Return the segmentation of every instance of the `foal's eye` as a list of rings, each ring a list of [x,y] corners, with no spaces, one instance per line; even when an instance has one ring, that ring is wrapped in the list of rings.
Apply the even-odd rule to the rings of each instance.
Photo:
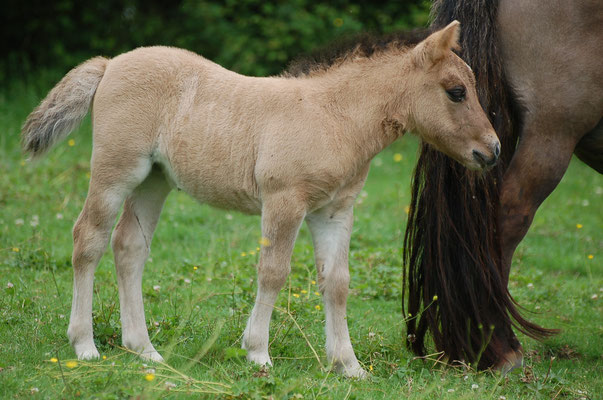
[[[464,100],[466,95],[466,90],[464,86],[456,86],[454,87],[446,90],[446,92],[449,98],[454,102],[460,102]]]

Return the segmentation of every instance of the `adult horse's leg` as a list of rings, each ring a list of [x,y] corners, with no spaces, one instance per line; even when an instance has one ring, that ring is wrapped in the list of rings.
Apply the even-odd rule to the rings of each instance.
[[[274,304],[279,292],[285,283],[290,270],[290,262],[293,248],[300,227],[305,215],[305,205],[294,191],[284,191],[277,194],[268,195],[263,199],[262,216],[262,231],[263,241],[258,268],[258,288],[256,300],[243,336],[242,347],[247,350],[247,359],[260,365],[271,364],[268,352],[269,334],[269,326]]]
[[[92,159],[90,185],[84,207],[73,229],[74,247],[72,260],[74,272],[73,299],[68,334],[71,343],[79,359],[86,359],[97,358],[99,354],[93,341],[92,316],[93,282],[95,270],[99,261],[107,247],[109,240],[111,228],[125,197],[147,176],[150,169],[150,160],[144,160],[125,152],[119,155],[105,154],[96,149]]]
[[[124,346],[139,353],[142,357],[161,362],[162,358],[150,342],[145,321],[142,292],[142,275],[145,262],[148,256],[153,235],[162,208],[170,188],[161,171],[154,168],[143,183],[126,199],[123,212],[113,234],[112,243],[119,287],[120,311],[122,326],[122,342]]]
[[[596,127],[581,139],[578,143],[574,152],[579,159],[603,175],[603,119],[599,121]]]
[[[508,281],[513,253],[526,234],[532,222],[535,213],[540,205],[556,187],[566,171],[576,144],[576,139],[563,129],[556,129],[544,122],[530,119],[526,124],[517,150],[504,177],[501,193],[500,226],[500,234],[502,250],[502,278],[506,287]],[[490,346],[497,346],[503,357],[495,367],[505,370],[520,366],[522,361],[522,349],[510,326],[496,326]]]
[[[316,265],[320,292],[323,293],[326,318],[326,345],[327,357],[337,371],[351,377],[361,377],[366,374],[359,364],[353,350],[349,334],[346,316],[346,309],[348,290],[350,280],[348,262],[349,243],[353,224],[353,204],[349,204],[342,208],[327,207],[309,215],[306,219],[312,235],[315,252]]]

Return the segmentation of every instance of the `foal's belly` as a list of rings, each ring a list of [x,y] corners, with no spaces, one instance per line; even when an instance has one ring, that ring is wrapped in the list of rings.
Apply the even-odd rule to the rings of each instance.
[[[155,158],[156,162],[163,168],[166,177],[173,187],[186,192],[198,201],[218,208],[237,211],[247,214],[253,214],[257,215],[261,213],[261,203],[254,176],[254,163],[241,160],[234,160],[226,153],[215,150],[195,148],[189,144],[180,144],[158,154]]]

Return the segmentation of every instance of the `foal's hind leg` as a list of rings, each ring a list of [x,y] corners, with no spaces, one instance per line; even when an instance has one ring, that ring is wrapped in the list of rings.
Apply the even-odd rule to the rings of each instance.
[[[297,198],[296,194],[287,192],[268,196],[263,200],[262,215],[262,234],[266,241],[262,248],[258,268],[258,287],[256,300],[243,336],[242,347],[247,350],[247,359],[260,365],[271,364],[268,352],[269,334],[269,325],[274,305],[279,292],[285,283],[290,270],[290,263],[293,247],[301,224],[305,215],[305,205]]]
[[[143,357],[156,361],[162,361],[162,358],[150,342],[145,321],[142,293],[142,276],[144,265],[149,253],[151,241],[165,199],[170,190],[169,186],[160,170],[154,168],[147,178],[125,201],[123,213],[113,233],[112,243],[119,287],[120,309],[122,328],[122,342],[124,346],[138,353]]]
[[[150,162],[126,157],[118,160],[113,157],[96,153],[91,166],[91,179],[87,198],[83,209],[73,229],[74,247],[72,260],[74,271],[73,297],[69,328],[67,333],[71,343],[79,359],[86,359],[97,358],[99,354],[93,342],[92,317],[93,282],[95,269],[106,248],[109,241],[110,231],[125,197],[131,192],[132,188],[139,184],[149,172]]]
[[[314,246],[319,288],[324,297],[326,320],[326,349],[328,359],[338,372],[350,377],[362,377],[366,375],[365,371],[360,367],[351,344],[346,317],[346,310],[348,290],[350,280],[348,262],[349,243],[353,224],[353,209],[351,204],[341,208],[328,207],[307,216],[306,220],[312,234]]]

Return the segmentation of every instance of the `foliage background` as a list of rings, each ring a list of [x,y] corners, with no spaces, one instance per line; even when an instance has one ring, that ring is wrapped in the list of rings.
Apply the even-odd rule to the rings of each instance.
[[[98,55],[113,56],[139,46],[168,45],[189,49],[240,73],[260,76],[279,73],[294,56],[322,45],[340,35],[363,30],[379,33],[427,25],[430,2],[422,0],[410,0],[391,2],[382,0],[367,2],[343,0],[326,1],[296,0],[270,2],[259,0],[196,1],[192,0],[163,1],[159,0],[110,0],[95,2],[72,0],[31,0],[27,1],[5,0],[0,15],[0,35],[2,43],[1,77],[5,78],[45,67],[68,69],[90,57]]]

